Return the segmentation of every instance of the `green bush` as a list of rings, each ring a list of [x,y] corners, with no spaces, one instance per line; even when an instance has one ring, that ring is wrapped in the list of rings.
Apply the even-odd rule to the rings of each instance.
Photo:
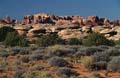
[[[114,57],[108,64],[108,71],[115,72],[120,72],[120,56],[116,57]]]
[[[49,34],[51,35],[46,35],[39,38],[38,39],[36,42],[36,44],[38,44],[40,46],[48,46],[56,44],[63,44],[64,43],[64,39],[63,41],[57,34]]]
[[[110,41],[100,34],[98,33],[93,32],[95,33],[93,33],[89,34],[85,40],[83,40],[83,45],[87,46],[91,46],[96,45],[96,46],[101,45],[110,45],[110,46],[115,44],[111,41]]]
[[[68,44],[71,45],[81,45],[82,44],[82,40],[80,39],[74,38],[70,38],[72,39],[68,39]]]
[[[1,28],[0,29],[0,41],[4,41],[8,33],[11,32],[15,31],[13,28],[9,27],[3,27]]]
[[[21,47],[26,46],[28,45],[28,41],[27,43],[26,39],[22,38],[24,37],[19,36],[17,32],[9,32],[6,37],[4,41],[4,44],[7,46],[23,46]]]

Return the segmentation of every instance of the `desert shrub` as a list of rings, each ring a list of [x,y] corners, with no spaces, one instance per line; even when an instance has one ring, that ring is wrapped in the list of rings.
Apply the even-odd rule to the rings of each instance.
[[[30,56],[31,60],[42,60],[46,59],[46,56],[43,48],[39,48],[34,51],[32,51]]]
[[[8,65],[8,61],[6,59],[2,59],[0,62],[0,66],[2,66],[6,67]]]
[[[36,44],[38,44],[40,46],[48,46],[56,44],[63,44],[64,43],[64,39],[63,41],[57,34],[49,34],[51,35],[46,35],[39,38],[38,39],[36,42]]]
[[[106,52],[102,52],[100,53],[98,52],[93,55],[92,56],[92,60],[95,62],[104,61],[109,62],[110,60],[110,56],[105,53]]]
[[[45,71],[41,73],[40,77],[43,78],[52,78],[52,76],[51,72],[47,71]]]
[[[70,38],[69,40],[68,38],[67,44],[72,45],[81,45],[82,44],[82,40],[80,39],[74,38]]]
[[[120,45],[116,45],[114,46],[116,49],[120,49]]]
[[[33,54],[36,53],[37,54],[41,54],[42,52],[42,54],[46,52],[44,52],[45,48],[43,47],[38,47],[38,48],[30,52]]]
[[[69,65],[69,63],[67,61],[60,57],[54,56],[56,57],[53,57],[48,60],[48,64],[52,66],[59,67],[64,67]]]
[[[100,72],[94,72],[92,73],[93,77],[94,78],[101,78],[100,74],[98,73]]]
[[[7,70],[8,62],[6,59],[2,59],[0,62],[0,72],[3,72]]]
[[[97,47],[97,48],[101,48],[102,50],[106,50],[110,48],[110,46],[104,45],[100,45],[98,46]]]
[[[26,72],[23,70],[18,69],[18,70],[15,71],[14,78],[23,78],[23,74]]]
[[[35,70],[36,70],[40,71],[45,69],[45,66],[37,64],[35,64],[32,69]]]
[[[116,56],[118,57],[114,57],[108,64],[108,68],[107,66],[108,70],[108,71],[115,72],[120,72],[120,56]]]
[[[4,41],[4,44],[7,46],[23,46],[21,47],[26,46],[28,45],[28,43],[25,38],[24,38],[20,36],[19,36],[17,32],[9,32],[6,37]]]
[[[35,44],[30,44],[30,46],[28,47],[30,51],[34,51],[34,50],[38,49],[39,46]]]
[[[28,56],[24,56],[19,59],[19,60],[24,63],[28,63],[30,61],[30,57]]]
[[[90,69],[92,64],[93,64],[93,62],[91,58],[92,57],[83,56],[82,58],[81,56],[80,62],[88,69]]]
[[[21,65],[21,61],[18,59],[16,59],[16,60],[12,62],[12,65],[15,67],[19,65]]]
[[[38,73],[35,71],[28,71],[24,73],[23,76],[25,78],[33,78],[38,77]]]
[[[8,33],[11,32],[15,31],[13,28],[9,27],[3,27],[1,28],[0,29],[0,41],[4,41]]]
[[[33,53],[30,57],[31,60],[43,60],[45,58],[44,54],[39,54],[41,53],[36,54],[38,53]]]
[[[7,58],[10,54],[10,52],[6,51],[2,50],[4,51],[0,51],[0,57],[4,57]]]
[[[51,46],[47,48],[46,47],[46,51],[49,57],[56,56],[65,56],[69,55],[75,51],[71,48],[66,47],[63,45],[53,45],[55,46]]]
[[[74,76],[76,76],[80,75],[75,71],[70,68],[66,67],[62,67],[58,69],[58,74],[64,76],[64,75],[68,77],[76,75]]]
[[[80,58],[84,55],[81,54],[81,52],[76,52],[73,56],[72,58],[71,56],[72,61],[76,63],[76,62],[79,63],[80,62]]]
[[[0,73],[2,73],[6,71],[6,67],[4,66],[0,66]]]
[[[98,61],[100,62],[96,62],[91,65],[91,69],[94,70],[100,70],[108,68],[107,67],[107,62],[105,61]]]
[[[92,55],[97,52],[102,52],[103,50],[103,49],[95,47],[87,47],[83,48],[79,50],[78,51],[79,54],[83,55],[87,55],[88,56]]]
[[[113,43],[114,42],[110,41],[103,36],[98,33],[91,33],[91,35],[90,33],[84,41],[83,39],[83,45],[88,46],[98,45],[96,46],[100,45],[113,45]]]
[[[21,54],[22,55],[29,54],[29,50],[24,47],[20,47],[18,46],[16,47],[12,47],[11,50],[11,55]]]
[[[120,50],[115,48],[111,48],[105,51],[107,55],[112,56],[119,56],[120,54]]]

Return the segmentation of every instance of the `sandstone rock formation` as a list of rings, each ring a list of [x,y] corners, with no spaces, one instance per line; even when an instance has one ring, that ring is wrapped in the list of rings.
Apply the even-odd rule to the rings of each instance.
[[[3,26],[11,26],[18,31],[19,35],[26,36],[28,38],[34,38],[43,35],[54,33],[58,33],[59,36],[64,39],[73,38],[83,38],[87,36],[89,32],[97,32],[103,35],[107,38],[111,40],[119,40],[120,38],[120,20],[118,19],[111,21],[105,18],[101,18],[97,16],[89,16],[85,18],[84,18],[80,16],[59,16],[51,15],[43,13],[39,13],[41,14],[28,15],[23,17],[23,19],[19,23],[16,19],[12,20],[11,20],[9,16],[6,16],[5,19],[0,20],[0,27]]]

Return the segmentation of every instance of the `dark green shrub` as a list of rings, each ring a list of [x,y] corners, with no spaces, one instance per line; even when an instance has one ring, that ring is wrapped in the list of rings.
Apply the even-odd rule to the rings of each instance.
[[[64,67],[69,65],[69,63],[67,61],[60,57],[55,56],[55,57],[50,58],[48,61],[49,65],[57,67]]]
[[[71,38],[70,40],[69,38],[67,43],[70,45],[81,45],[82,44],[82,40],[80,39],[75,38]]]
[[[15,31],[13,28],[9,27],[1,27],[0,30],[0,41],[4,41],[8,33],[11,32]]]
[[[101,45],[113,45],[113,43],[114,42],[110,41],[100,34],[98,33],[91,33],[91,35],[90,33],[84,41],[83,39],[83,45],[87,46],[91,46],[96,45],[96,46]]]
[[[4,42],[6,46],[23,46],[21,47],[26,46],[28,45],[28,43],[25,38],[24,38],[20,36],[19,36],[17,32],[9,32],[6,37]]]
[[[68,77],[73,76],[78,76],[79,74],[75,71],[70,68],[66,67],[63,67],[58,69],[58,74],[62,75],[63,77],[64,75]]]
[[[120,56],[116,57],[114,57],[108,64],[108,68],[107,66],[108,70],[108,71],[115,72],[120,72]]]
[[[63,41],[57,34],[49,34],[51,35],[46,35],[39,38],[38,39],[36,42],[36,44],[38,44],[40,46],[48,46],[56,44],[63,44],[64,43],[64,39]]]

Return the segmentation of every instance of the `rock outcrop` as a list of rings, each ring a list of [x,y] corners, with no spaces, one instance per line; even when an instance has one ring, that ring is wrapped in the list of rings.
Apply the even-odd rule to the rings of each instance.
[[[31,39],[39,36],[53,33],[57,33],[60,37],[64,39],[73,38],[83,38],[87,36],[89,32],[97,32],[103,35],[108,39],[113,40],[119,40],[120,38],[120,20],[116,19],[116,20],[111,21],[105,18],[101,18],[97,16],[89,16],[86,18],[84,18],[80,16],[59,16],[51,15],[43,13],[39,14],[37,14],[24,16],[21,22],[19,22],[15,19],[11,21],[10,17],[8,16],[4,17],[6,18],[2,20],[0,20],[0,27],[3,26],[9,25],[11,26],[18,31],[19,35],[24,36]]]

